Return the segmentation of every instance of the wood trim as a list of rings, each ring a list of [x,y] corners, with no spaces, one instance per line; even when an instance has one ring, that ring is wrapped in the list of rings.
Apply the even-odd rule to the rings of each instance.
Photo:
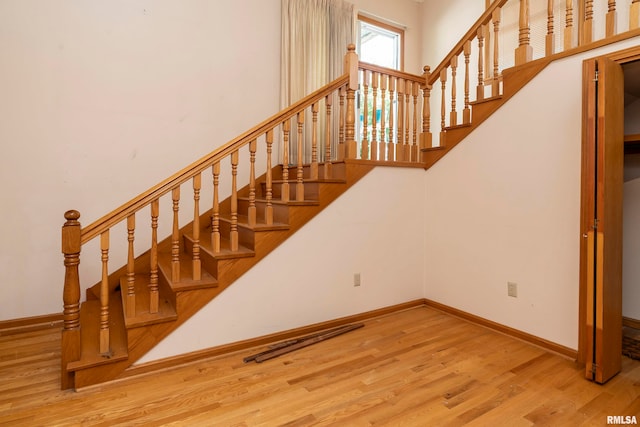
[[[624,326],[640,330],[640,320],[635,319],[623,316],[623,326]]]
[[[62,327],[63,315],[62,313],[54,313],[51,314],[29,317],[0,321],[0,336],[10,335],[37,330]]]
[[[399,70],[402,71],[404,70],[404,66],[405,38],[404,29],[378,20],[374,18],[369,17],[359,13],[357,17],[357,20],[365,22],[369,24],[374,25],[392,32],[399,34],[400,38],[400,66]]]
[[[236,352],[270,344],[276,342],[315,333],[320,331],[375,318],[418,307],[424,306],[424,300],[419,299],[362,313],[315,324],[232,343],[154,361],[132,366],[123,372],[119,379],[173,368],[185,364],[197,362],[205,359],[227,355]]]
[[[387,167],[417,168],[424,169],[426,164],[423,162],[413,162],[391,161],[381,161],[362,159],[345,159],[344,162],[346,164],[354,164],[374,166]]]
[[[425,298],[426,306],[446,313],[496,331],[520,340],[524,341],[542,348],[549,351],[562,355],[576,361],[577,355],[577,351],[570,348],[527,333],[463,311]]]
[[[409,73],[402,71],[373,64],[361,61],[359,61],[359,69],[371,71],[386,75],[392,76],[403,79],[424,84],[425,80],[424,76]]]

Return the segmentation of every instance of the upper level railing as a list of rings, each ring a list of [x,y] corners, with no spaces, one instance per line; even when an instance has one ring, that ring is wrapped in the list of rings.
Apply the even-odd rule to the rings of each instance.
[[[427,85],[431,90],[435,105],[439,105],[440,140],[449,127],[469,124],[473,121],[470,105],[474,102],[502,95],[502,73],[504,69],[525,64],[533,60],[562,53],[567,53],[600,40],[612,40],[615,36],[633,31],[638,32],[640,17],[640,0],[580,0],[549,0],[545,1],[517,0],[495,0],[442,61],[427,75]],[[433,145],[439,145],[437,135]]]

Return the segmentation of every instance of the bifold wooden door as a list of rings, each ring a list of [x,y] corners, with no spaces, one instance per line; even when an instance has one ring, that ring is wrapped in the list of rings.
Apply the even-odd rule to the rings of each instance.
[[[583,119],[585,123],[583,143],[582,176],[582,246],[581,281],[586,290],[584,294],[583,318],[585,323],[582,337],[585,343],[586,378],[602,384],[618,373],[621,367],[622,335],[622,204],[624,157],[624,78],[621,66],[608,58],[597,58],[585,62],[583,72],[584,80]]]

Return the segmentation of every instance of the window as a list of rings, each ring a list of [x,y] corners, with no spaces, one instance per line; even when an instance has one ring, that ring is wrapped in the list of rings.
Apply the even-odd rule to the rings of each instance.
[[[361,61],[366,62],[385,67],[399,70],[403,70],[403,46],[404,32],[402,29],[359,15],[358,18],[358,39],[357,52]]]

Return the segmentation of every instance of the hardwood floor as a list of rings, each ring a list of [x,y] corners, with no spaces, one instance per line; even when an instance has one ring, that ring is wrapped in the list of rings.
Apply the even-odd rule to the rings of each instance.
[[[0,337],[0,425],[41,426],[93,425],[248,426],[253,425],[276,426],[334,425],[339,426],[398,425],[421,426],[442,425],[509,426],[542,425],[607,425],[607,416],[640,416],[640,363],[624,357],[623,372],[603,386],[586,381],[581,370],[572,361],[528,344],[426,307],[420,307],[364,322],[365,327],[263,363],[243,363],[242,358],[264,348],[255,349],[85,389],[78,392],[59,390],[60,362],[59,330],[50,329]]]

